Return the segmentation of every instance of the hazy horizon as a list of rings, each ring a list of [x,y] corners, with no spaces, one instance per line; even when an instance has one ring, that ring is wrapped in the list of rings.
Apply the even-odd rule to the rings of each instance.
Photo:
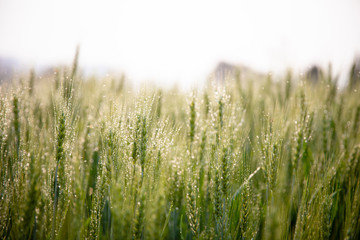
[[[174,2],[158,0],[154,1],[81,1],[11,0],[0,0],[0,56],[10,57],[29,67],[49,66],[59,64],[71,64],[75,52],[76,46],[80,46],[79,66],[88,72],[123,72],[134,82],[153,80],[157,83],[171,85],[178,83],[186,86],[195,85],[203,81],[220,61],[245,65],[258,71],[280,73],[289,68],[299,71],[314,63],[325,68],[330,61],[335,73],[347,74],[351,63],[360,51],[360,2],[353,0],[342,1],[338,0],[328,1],[288,1],[282,0],[270,1],[188,1]]]

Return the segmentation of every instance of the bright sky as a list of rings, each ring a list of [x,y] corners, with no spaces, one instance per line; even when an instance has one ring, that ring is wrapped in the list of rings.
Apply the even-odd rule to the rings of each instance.
[[[331,60],[335,71],[348,71],[350,63],[360,51],[360,0],[221,0],[217,1],[205,0],[183,0],[179,1],[161,0],[103,0],[99,1],[81,0],[0,0],[0,56],[13,57],[29,65],[38,66],[59,63],[71,64],[76,45],[80,44],[80,66],[95,70],[112,69],[123,71],[134,81],[153,80],[162,84],[172,84],[177,81],[182,85],[190,85],[205,80],[206,76],[220,60],[246,65],[261,71],[283,71],[289,67],[300,69],[314,63],[326,66]]]

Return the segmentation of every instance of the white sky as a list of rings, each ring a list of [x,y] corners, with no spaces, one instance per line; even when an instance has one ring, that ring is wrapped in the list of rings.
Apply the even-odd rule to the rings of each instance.
[[[152,79],[161,84],[172,84],[177,81],[184,86],[205,80],[206,76],[220,60],[247,65],[257,70],[280,72],[290,67],[300,69],[314,63],[326,66],[331,60],[335,71],[348,72],[350,63],[360,51],[360,0],[354,0],[223,0],[219,1],[203,0],[183,0],[179,1],[161,0],[104,0],[100,1],[80,0],[0,0],[0,56],[14,57],[27,64],[37,66],[59,63],[71,64],[76,45],[80,44],[80,66],[89,69],[114,69],[125,72],[132,80],[139,81]]]

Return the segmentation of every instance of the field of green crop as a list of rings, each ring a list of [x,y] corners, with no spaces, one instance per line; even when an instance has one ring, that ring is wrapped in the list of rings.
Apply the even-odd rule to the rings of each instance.
[[[75,65],[58,71],[51,76],[41,78],[33,74],[0,85],[0,233],[1,239],[360,239],[360,107],[359,84],[353,79],[348,87],[340,90],[329,71],[315,84],[289,73],[284,79],[248,79],[238,76],[223,83],[209,82],[204,88],[185,92],[148,87],[135,90],[128,87],[126,80],[82,78]]]

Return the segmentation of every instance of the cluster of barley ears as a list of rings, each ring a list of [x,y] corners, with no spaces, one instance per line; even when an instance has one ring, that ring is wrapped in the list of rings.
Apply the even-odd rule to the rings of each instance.
[[[204,88],[186,92],[148,87],[133,89],[127,85],[125,78],[85,79],[78,73],[77,52],[73,65],[68,69],[59,69],[52,75],[40,78],[33,71],[21,81],[17,79],[1,85],[0,113],[0,234],[2,239],[360,239],[360,120],[359,85],[352,76],[348,88],[340,89],[330,71],[315,84],[294,75],[289,71],[284,78],[271,78],[248,79],[239,74],[220,83],[209,82]]]

